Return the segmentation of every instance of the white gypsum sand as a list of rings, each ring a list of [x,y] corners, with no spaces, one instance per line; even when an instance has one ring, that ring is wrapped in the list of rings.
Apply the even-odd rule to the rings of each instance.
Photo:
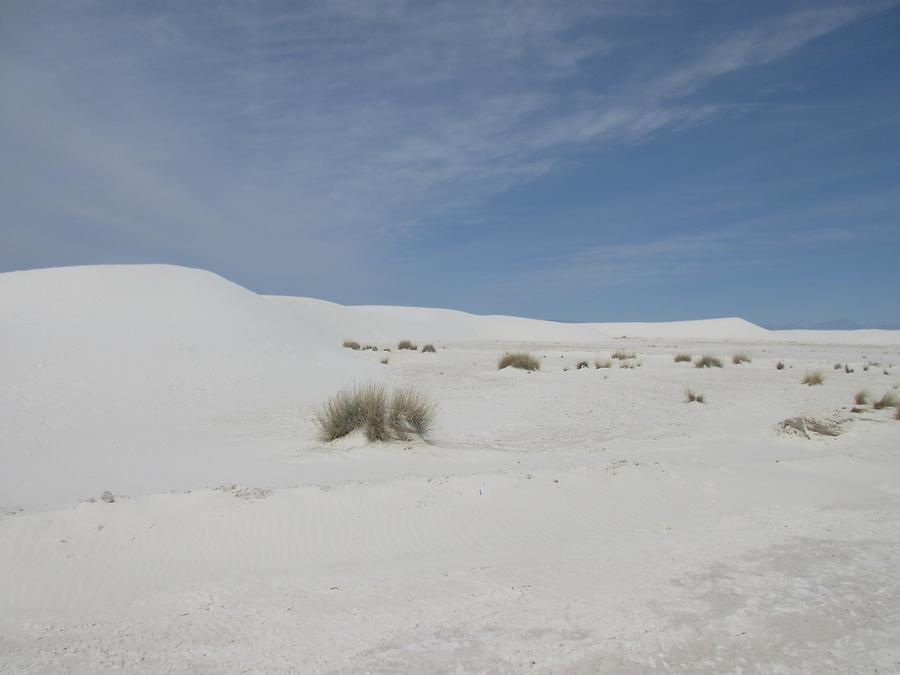
[[[207,272],[167,266],[103,266],[0,274],[0,543],[0,672],[234,672],[673,672],[770,671],[891,672],[900,661],[900,589],[894,580],[900,561],[900,426],[891,408],[850,413],[855,392],[865,388],[877,399],[900,382],[900,333],[887,331],[771,332],[738,319],[660,324],[565,324],[428,309],[341,306],[310,299],[260,296]],[[413,383],[439,403],[438,423],[429,441],[368,445],[359,436],[328,444],[315,440],[314,407],[343,386],[369,381],[395,386]],[[781,433],[779,423],[790,418],[847,418],[838,436]],[[542,362],[539,372],[495,368],[504,351],[529,351]],[[726,367],[702,369],[672,360],[678,352],[719,356]],[[619,350],[635,353],[634,368],[593,368]],[[388,365],[378,363],[385,353],[344,350],[344,339],[392,349]],[[400,339],[437,345],[436,355],[395,349]],[[821,386],[801,385],[803,374],[818,369],[826,376]],[[738,350],[753,357],[737,368],[728,360]],[[685,404],[687,388],[704,396],[704,404]],[[831,370],[834,362],[848,363],[855,372]]]

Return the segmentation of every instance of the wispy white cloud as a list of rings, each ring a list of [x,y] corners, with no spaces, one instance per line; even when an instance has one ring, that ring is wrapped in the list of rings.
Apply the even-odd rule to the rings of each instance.
[[[551,3],[524,0],[502,3],[460,2],[430,5],[392,0],[373,2],[165,4],[152,8],[87,1],[51,10],[22,0],[8,8],[0,38],[0,86],[17,94],[0,98],[0,148],[21,167],[7,182],[6,206],[31,215],[32,228],[69,219],[81,227],[144,241],[157,256],[172,248],[200,251],[230,260],[257,256],[279,274],[322,271],[325,257],[338,253],[364,262],[371,247],[385,236],[414,231],[435,217],[469,213],[488,197],[546,174],[571,150],[604,143],[633,143],[716,116],[721,107],[714,101],[695,101],[691,97],[719,76],[773,61],[862,16],[873,8],[835,6],[782,15],[697,47],[686,47],[650,67],[650,76],[635,81],[618,72],[619,37],[604,25],[659,8],[647,2]],[[11,234],[4,224],[0,242]]]

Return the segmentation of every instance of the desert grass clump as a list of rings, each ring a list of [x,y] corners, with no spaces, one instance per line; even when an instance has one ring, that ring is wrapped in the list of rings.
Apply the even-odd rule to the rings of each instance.
[[[576,369],[586,369],[590,366],[589,365],[587,361],[579,361],[576,365]]]
[[[879,401],[874,401],[872,405],[874,409],[879,410],[889,407],[900,405],[900,399],[892,392],[886,392]]]
[[[414,351],[417,350],[417,346],[409,340],[403,340],[398,343],[398,349],[403,350],[410,350]]]
[[[842,369],[843,365],[844,364],[839,363],[835,363],[833,367],[835,369],[833,370],[838,370]]]
[[[363,352],[364,351],[378,351],[377,347],[373,345],[366,345],[362,347]]]
[[[688,388],[685,393],[686,398],[686,402],[694,402],[703,403],[705,402],[703,394],[699,394]]]
[[[498,362],[497,369],[501,370],[507,367],[511,367],[521,369],[528,371],[535,371],[540,369],[540,361],[529,353],[525,352],[510,352],[503,355]]]
[[[723,364],[721,360],[711,355],[703,355],[694,362],[695,367],[700,368],[706,368],[713,367],[722,368]]]
[[[732,364],[738,365],[742,363],[750,363],[752,360],[749,354],[742,352],[737,352],[733,354],[732,359]]]
[[[380,360],[380,364],[385,365],[387,365],[389,362],[389,358],[387,357],[382,357]]]
[[[678,363],[681,362],[691,362],[692,358],[691,354],[685,353],[679,353],[674,356],[674,362]]]
[[[408,440],[410,434],[415,433],[424,437],[432,427],[435,415],[435,406],[425,395],[410,388],[399,389],[389,396],[382,385],[368,384],[342,390],[326,402],[317,413],[316,421],[322,441],[332,441],[361,429],[369,441]]]
[[[778,370],[782,370],[785,368],[785,364],[781,361],[778,361],[776,364],[776,369]]]
[[[863,405],[869,403],[869,394],[867,390],[863,389],[856,392],[854,398],[854,402],[858,405]]]
[[[815,371],[807,372],[801,380],[802,384],[809,385],[807,386],[821,385],[824,381],[825,378],[821,371]]]
[[[360,344],[355,341],[347,340],[342,343],[342,347],[354,350],[360,350]]]
[[[612,367],[612,361],[608,359],[606,360],[602,360],[596,359],[594,362],[595,369],[608,369]]]
[[[424,353],[436,353],[436,349],[433,344],[426,344],[421,348],[421,352]]]
[[[628,360],[619,360],[619,369],[631,369],[635,368],[635,362]]]
[[[618,350],[612,354],[612,359],[623,361],[624,360],[634,359],[636,355],[632,352],[626,352],[623,350]]]
[[[436,406],[426,395],[410,386],[395,390],[391,397],[388,414],[388,427],[395,438],[399,440],[408,440],[412,434],[425,438],[433,426],[436,413]]]

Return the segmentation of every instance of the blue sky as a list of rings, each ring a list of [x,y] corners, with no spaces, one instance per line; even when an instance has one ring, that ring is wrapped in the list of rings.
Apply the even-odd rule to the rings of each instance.
[[[0,14],[0,270],[92,263],[164,262],[208,268],[259,292],[315,296],[346,303],[410,304],[578,321],[665,320],[739,315],[761,324],[808,324],[841,316],[866,325],[900,324],[900,5],[895,2],[447,2],[142,2],[6,0]]]

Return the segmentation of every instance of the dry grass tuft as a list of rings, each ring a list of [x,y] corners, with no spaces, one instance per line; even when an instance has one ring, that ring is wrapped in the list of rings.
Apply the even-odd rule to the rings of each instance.
[[[892,392],[886,392],[879,401],[874,401],[872,405],[874,409],[879,410],[889,407],[900,405],[900,399]]]
[[[612,361],[607,359],[608,360],[602,360],[596,359],[594,362],[595,369],[607,369],[612,367]]]
[[[362,429],[369,441],[407,440],[413,432],[424,438],[432,427],[436,410],[434,405],[425,395],[410,388],[399,389],[390,397],[382,385],[368,384],[342,390],[326,402],[317,413],[316,421],[322,441],[331,441]]]
[[[622,350],[618,350],[612,354],[612,359],[619,360],[625,360],[634,359],[636,355],[632,352],[626,352]]]
[[[863,405],[869,403],[869,393],[864,389],[856,392],[854,398],[854,402],[858,405]]]
[[[843,364],[839,363],[835,363],[833,367],[835,371],[836,370],[839,370],[843,368]]]
[[[703,394],[699,394],[688,388],[685,393],[686,398],[686,402],[696,402],[703,403],[705,402]]]
[[[436,353],[436,349],[433,344],[426,344],[420,349],[424,353]]]
[[[628,360],[620,360],[619,363],[619,369],[631,369],[635,368],[635,362]]]
[[[821,371],[813,371],[806,373],[801,381],[804,384],[810,386],[817,385],[821,385],[824,381],[825,377]]]
[[[359,350],[361,345],[357,342],[348,340],[343,342],[342,345],[344,348],[348,348],[354,350]]]
[[[497,366],[498,370],[508,367],[512,367],[529,371],[535,371],[540,369],[540,363],[538,359],[526,352],[511,352],[503,355],[500,359]]]
[[[700,368],[706,368],[713,367],[722,368],[723,364],[721,360],[711,355],[703,355],[694,362],[695,367]]]
[[[377,347],[373,345],[366,345],[362,347],[362,350],[367,351],[378,351]]]
[[[576,369],[586,369],[590,366],[589,365],[587,361],[579,361],[576,365]]]
[[[736,365],[743,363],[749,363],[753,360],[748,353],[742,352],[735,352],[732,357],[732,363]]]
[[[417,350],[417,346],[409,340],[403,340],[398,343],[398,349],[403,350],[413,350],[413,351]]]
[[[678,363],[681,362],[691,362],[692,358],[691,354],[685,353],[679,353],[674,356],[674,362]]]
[[[389,362],[389,358],[387,357],[383,357],[380,359],[380,363],[383,365],[387,365]]]
[[[411,386],[396,389],[391,398],[388,416],[388,425],[391,431],[398,440],[408,440],[412,434],[425,438],[433,426],[436,410],[435,404],[425,395]]]

